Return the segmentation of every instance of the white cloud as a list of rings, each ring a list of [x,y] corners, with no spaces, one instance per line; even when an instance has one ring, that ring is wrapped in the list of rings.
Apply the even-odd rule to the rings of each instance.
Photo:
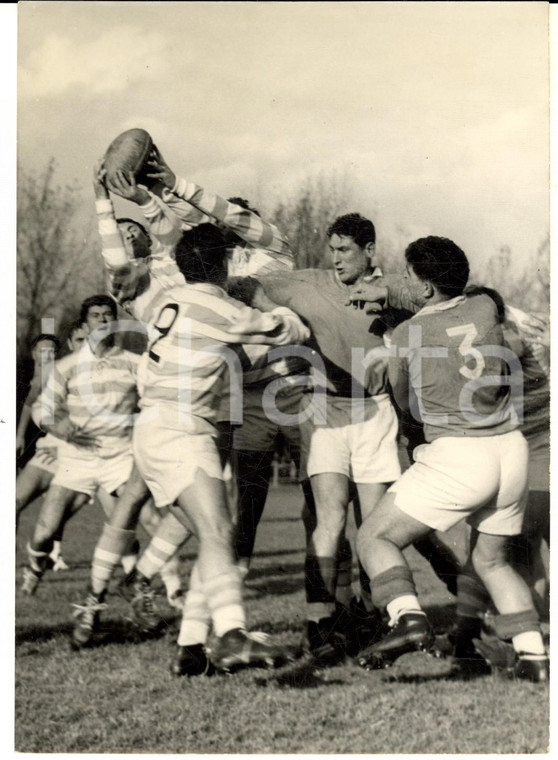
[[[93,94],[118,92],[127,88],[139,80],[159,78],[168,71],[165,54],[166,37],[158,32],[147,31],[131,26],[119,26],[108,31],[95,39],[82,44],[73,41],[57,33],[48,35],[41,46],[35,50],[19,65],[19,98],[58,96],[74,86],[86,87]]]

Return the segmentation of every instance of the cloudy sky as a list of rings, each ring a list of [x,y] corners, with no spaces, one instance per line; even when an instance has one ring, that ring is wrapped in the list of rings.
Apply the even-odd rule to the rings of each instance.
[[[357,2],[184,2],[23,2],[19,3],[18,155],[23,166],[41,168],[52,155],[57,159],[60,180],[77,179],[87,190],[94,161],[121,130],[138,125],[147,128],[175,171],[224,194],[246,195],[269,209],[281,195],[289,196],[305,177],[346,171],[352,189],[351,208],[372,216],[383,235],[409,239],[424,234],[448,235],[479,262],[505,243],[511,247],[516,262],[526,259],[548,232],[548,5],[543,2]]]

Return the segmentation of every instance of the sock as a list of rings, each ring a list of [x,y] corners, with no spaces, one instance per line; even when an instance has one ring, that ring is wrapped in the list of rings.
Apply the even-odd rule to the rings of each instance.
[[[229,630],[246,627],[245,613],[242,601],[242,583],[238,568],[232,566],[229,570],[212,577],[203,582],[203,590],[211,616],[216,636],[221,637]]]
[[[536,655],[546,655],[543,639],[540,631],[527,631],[512,637],[512,642],[514,649],[517,653],[524,653]]]
[[[115,528],[106,522],[94,551],[91,574],[91,586],[93,593],[98,594],[106,590],[110,579],[115,568],[121,561],[126,573],[130,572],[135,563],[135,559],[128,572],[124,566],[124,555],[129,552],[129,547],[135,540],[135,531]]]
[[[167,595],[169,598],[177,591],[182,588],[182,580],[179,572],[180,564],[178,553],[176,552],[165,564],[160,571],[160,576],[165,586]],[[141,572],[139,568],[140,559],[135,567]]]
[[[150,542],[137,563],[137,569],[147,578],[152,579],[176,553],[181,546],[191,537],[191,532],[180,523],[175,516],[169,513],[160,523]]]
[[[211,621],[211,615],[206,600],[197,566],[195,564],[191,574],[189,590],[186,595],[183,609],[181,625],[178,640],[178,645],[183,646],[188,646],[196,644],[205,644],[207,640],[209,633]]]
[[[348,608],[353,595],[352,590],[352,552],[350,543],[345,537],[342,541],[338,554],[338,563],[335,596],[337,602]]]
[[[412,574],[409,568],[405,565],[395,565],[375,576],[371,582],[372,601],[375,607],[380,610],[385,609],[390,602],[400,597],[409,595],[416,598],[417,594]]]
[[[467,618],[475,618],[479,619],[483,617],[489,606],[490,602],[490,597],[486,588],[478,576],[461,573],[457,579],[457,601],[456,612],[458,617]]]
[[[53,546],[52,550],[49,555],[52,560],[56,562],[56,560],[60,557],[61,551],[61,542],[57,540],[53,540]]]
[[[140,546],[136,537],[134,539],[124,555],[121,558],[120,562],[124,571],[125,575],[129,575],[136,566],[140,551]]]
[[[37,574],[43,574],[47,568],[49,559],[49,554],[45,551],[38,551],[32,548],[30,543],[28,543],[26,548],[30,567]]]
[[[396,598],[389,602],[386,607],[386,610],[389,616],[389,622],[390,626],[394,626],[401,615],[410,612],[424,614],[421,608],[417,597],[412,594],[407,594]]]

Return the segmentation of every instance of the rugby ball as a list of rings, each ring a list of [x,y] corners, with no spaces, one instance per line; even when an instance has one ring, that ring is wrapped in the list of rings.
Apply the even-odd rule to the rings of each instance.
[[[132,128],[118,135],[111,143],[105,153],[104,160],[104,167],[106,171],[106,178],[109,188],[112,184],[116,171],[121,170],[133,173],[137,183],[148,185],[152,182],[146,176],[144,172],[145,163],[153,147],[153,142],[151,136],[146,130],[139,128]]]

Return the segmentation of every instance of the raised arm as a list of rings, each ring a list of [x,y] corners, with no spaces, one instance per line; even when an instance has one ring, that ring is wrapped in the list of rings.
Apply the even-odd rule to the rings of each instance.
[[[108,290],[118,303],[122,303],[128,300],[132,300],[146,285],[149,281],[149,272],[144,261],[133,262],[127,252],[116,219],[112,202],[105,181],[105,171],[100,162],[95,169],[93,182],[96,201],[95,202],[99,234],[101,241],[101,251],[104,263]]]
[[[257,247],[265,249],[276,262],[284,264],[286,269],[292,269],[294,257],[288,241],[283,237],[276,226],[261,219],[258,215],[211,192],[183,178],[177,178],[174,172],[168,167],[160,153],[148,161],[151,170],[148,176],[161,182],[172,194],[198,209],[202,213],[218,221],[234,232],[243,240]]]

